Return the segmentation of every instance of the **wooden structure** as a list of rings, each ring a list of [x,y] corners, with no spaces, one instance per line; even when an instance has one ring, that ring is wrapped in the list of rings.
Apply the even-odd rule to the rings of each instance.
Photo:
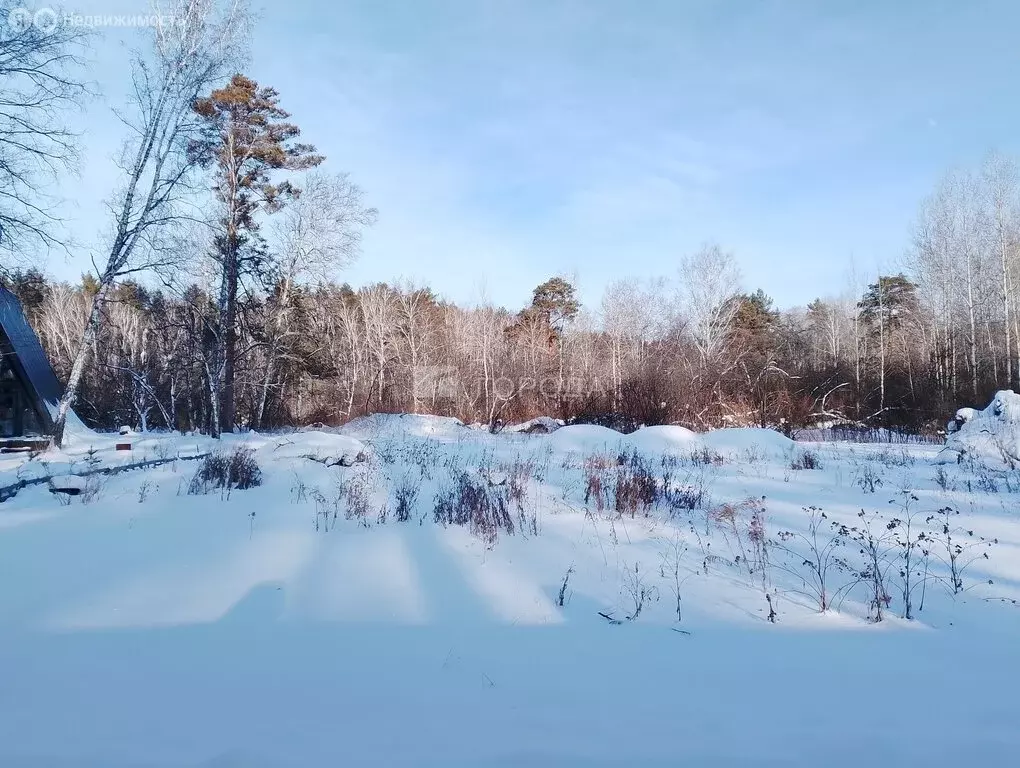
[[[38,339],[25,317],[17,297],[7,289],[0,286],[0,450],[22,450],[47,444],[54,433],[57,408],[62,392],[62,388],[53,371]]]

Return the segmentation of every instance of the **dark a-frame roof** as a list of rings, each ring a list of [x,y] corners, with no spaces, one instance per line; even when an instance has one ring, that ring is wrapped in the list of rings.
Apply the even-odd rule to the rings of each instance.
[[[46,431],[53,432],[57,406],[63,390],[47,358],[38,338],[27,321],[17,297],[7,289],[0,285],[0,329],[10,348],[2,351],[7,354],[13,353],[13,358],[8,361],[28,393]]]

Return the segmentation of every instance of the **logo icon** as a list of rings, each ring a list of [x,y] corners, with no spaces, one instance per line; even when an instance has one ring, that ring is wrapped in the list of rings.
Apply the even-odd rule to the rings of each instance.
[[[57,14],[53,9],[47,8],[42,8],[36,12],[33,19],[36,27],[45,34],[52,33],[57,27],[59,22],[59,18]]]
[[[33,23],[33,14],[28,9],[21,7],[10,9],[7,20],[9,26],[17,32],[25,32]]]

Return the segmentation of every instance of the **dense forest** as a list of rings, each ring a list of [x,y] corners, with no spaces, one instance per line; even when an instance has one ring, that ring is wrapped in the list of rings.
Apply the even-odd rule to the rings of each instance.
[[[167,25],[156,17],[149,44],[135,54],[124,121],[130,127],[104,238],[92,255],[95,268],[75,285],[51,281],[35,267],[34,251],[80,249],[61,235],[45,203],[45,188],[66,173],[78,149],[69,116],[88,94],[79,52],[89,32],[73,27],[8,26],[0,35],[0,88],[16,113],[0,113],[0,279],[19,296],[68,392],[60,403],[57,441],[69,407],[93,426],[219,431],[341,421],[371,411],[409,411],[448,414],[494,425],[537,415],[628,424],[678,423],[695,428],[753,423],[787,429],[824,423],[933,429],[960,405],[982,404],[995,389],[1013,387],[1020,373],[1020,183],[1012,160],[992,154],[979,169],[951,172],[922,205],[904,254],[880,255],[894,268],[847,283],[841,295],[817,298],[805,308],[778,311],[766,294],[742,286],[735,256],[713,243],[681,259],[674,275],[616,281],[595,305],[583,306],[570,279],[552,276],[516,307],[456,305],[441,299],[442,285],[381,284],[353,287],[342,282],[342,268],[360,254],[363,233],[379,215],[348,174],[320,169],[326,158],[305,142],[275,89],[236,72],[248,55],[251,19],[243,3],[179,0]]]

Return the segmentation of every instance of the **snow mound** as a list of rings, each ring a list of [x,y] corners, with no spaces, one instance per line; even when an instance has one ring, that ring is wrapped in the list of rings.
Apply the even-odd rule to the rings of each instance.
[[[549,436],[549,442],[556,449],[567,451],[577,451],[593,453],[610,449],[615,451],[624,436],[620,433],[603,426],[593,425],[569,425],[559,429]]]
[[[564,424],[563,420],[558,420],[548,416],[540,416],[518,424],[506,426],[503,431],[508,432],[524,433],[543,434],[551,433],[561,428]]]
[[[773,430],[761,428],[726,428],[711,431],[700,436],[703,445],[722,454],[732,457],[742,456],[750,452],[762,452],[771,457],[790,455],[795,446],[794,441],[782,434]]]
[[[957,410],[954,419],[947,424],[947,432],[950,433],[958,431],[960,427],[972,420],[979,412],[975,408],[965,407]]]
[[[84,446],[96,440],[98,433],[87,427],[73,410],[69,410],[66,418],[63,443],[65,448],[78,447]]]
[[[458,419],[451,417],[401,413],[403,414],[374,414],[354,419],[338,429],[339,434],[363,440],[410,435],[422,437],[455,437],[468,428]]]
[[[346,466],[351,464],[367,452],[364,443],[357,439],[346,435],[316,431],[291,435],[261,447],[259,453],[274,459],[313,457],[317,459],[336,459]]]
[[[948,435],[946,445],[935,460],[939,463],[953,463],[963,456],[970,456],[994,465],[999,463],[1010,466],[1020,463],[1020,396],[1011,390],[999,390],[987,407],[979,411],[968,408],[958,410],[954,422],[958,429]]]
[[[692,447],[696,447],[699,438],[698,434],[684,427],[673,425],[644,427],[624,437],[622,442],[641,453],[651,453],[662,454],[680,450],[689,452]]]

